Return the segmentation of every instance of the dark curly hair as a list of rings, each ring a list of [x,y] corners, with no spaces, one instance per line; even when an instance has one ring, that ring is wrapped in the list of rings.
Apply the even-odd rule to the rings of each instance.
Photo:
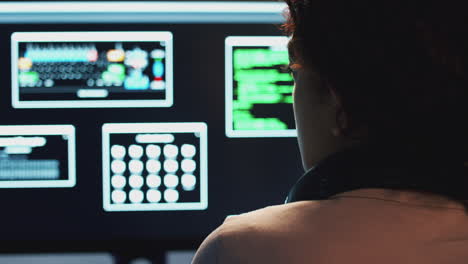
[[[468,69],[468,27],[465,9],[460,1],[444,0],[419,2],[407,0],[286,0],[289,8],[286,12],[287,21],[282,27],[291,38],[289,48],[291,63],[299,64],[316,72],[324,85],[319,88],[326,94],[331,86],[341,100],[343,109],[349,124],[345,129],[344,134],[351,134],[356,129],[364,127],[369,131],[367,140],[387,143],[418,155],[428,155],[465,162],[468,148],[468,101],[467,85]]]

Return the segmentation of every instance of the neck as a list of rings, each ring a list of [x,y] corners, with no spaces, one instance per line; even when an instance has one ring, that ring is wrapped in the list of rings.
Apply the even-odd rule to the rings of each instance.
[[[459,164],[446,160],[439,160],[426,156],[415,156],[394,147],[364,145],[345,149],[331,155],[323,160],[303,176],[292,190],[289,198],[296,200],[314,200],[327,199],[332,196],[343,192],[366,188],[379,188],[422,191],[445,196],[458,200],[468,200],[468,194],[465,190],[468,186],[468,179],[463,164]]]

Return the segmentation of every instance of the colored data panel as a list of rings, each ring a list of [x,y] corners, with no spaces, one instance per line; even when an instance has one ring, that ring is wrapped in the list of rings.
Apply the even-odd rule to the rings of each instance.
[[[159,211],[182,210],[204,210],[208,207],[207,178],[207,125],[203,123],[133,123],[129,124],[104,124],[103,129],[103,206],[105,211]]]
[[[173,52],[172,33],[168,32],[135,31],[131,32],[17,32],[12,34],[12,104],[14,108],[46,108],[121,107],[170,107],[173,103]]]
[[[292,94],[294,84],[292,76],[287,72],[286,67],[289,63],[287,47],[288,37],[227,37],[226,42],[226,136],[231,137],[296,137],[292,104],[293,100]]]
[[[38,188],[61,187],[74,187],[76,183],[75,148],[75,128],[71,125],[27,125],[23,126],[0,126],[0,188]]]

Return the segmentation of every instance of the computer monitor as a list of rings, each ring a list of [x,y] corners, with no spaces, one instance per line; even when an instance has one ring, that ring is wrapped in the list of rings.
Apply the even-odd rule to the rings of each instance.
[[[290,188],[302,172],[295,134],[292,100],[293,79],[283,68],[288,63],[287,38],[280,29],[284,4],[276,2],[108,2],[0,2],[0,37],[5,48],[0,50],[4,71],[1,78],[0,117],[0,196],[3,212],[0,222],[1,252],[21,251],[108,250],[123,250],[131,248],[192,249],[227,217],[271,205],[283,203]]]

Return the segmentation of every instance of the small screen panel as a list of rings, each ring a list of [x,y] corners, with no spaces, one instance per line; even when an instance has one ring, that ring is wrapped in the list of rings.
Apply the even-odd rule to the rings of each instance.
[[[76,182],[75,161],[75,128],[71,125],[29,125],[27,126],[0,126],[0,188],[37,188],[60,187],[74,187]]]
[[[293,100],[292,95],[294,83],[292,77],[285,68],[289,62],[287,47],[288,37],[227,37],[226,42],[226,136],[231,137],[296,137],[292,106]]]
[[[95,107],[169,107],[173,105],[172,57],[172,33],[167,32],[137,31],[129,32],[16,32],[12,34],[12,104],[14,108],[72,108]]]
[[[207,208],[207,125],[203,123],[150,123],[138,124],[104,124],[103,132],[103,206],[106,211],[157,211],[180,210],[203,210]]]

